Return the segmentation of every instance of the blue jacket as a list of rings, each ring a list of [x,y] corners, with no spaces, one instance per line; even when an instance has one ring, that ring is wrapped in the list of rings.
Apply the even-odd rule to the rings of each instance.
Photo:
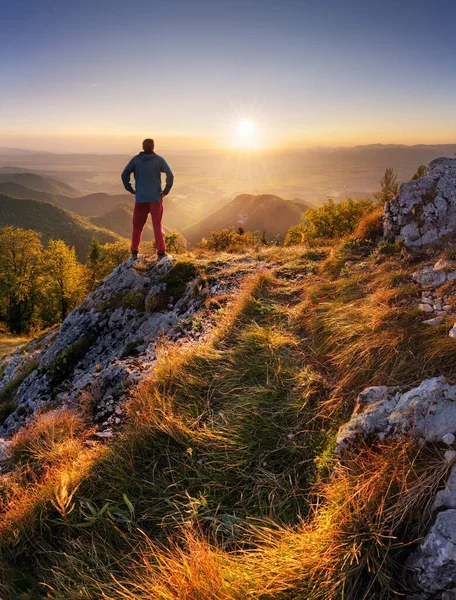
[[[123,171],[121,177],[125,189],[131,193],[136,195],[136,202],[157,202],[161,200],[161,193],[168,194],[172,187],[174,179],[173,173],[165,160],[154,152],[150,153],[141,152],[141,153],[132,158]],[[161,173],[166,173],[166,186],[162,191]],[[136,189],[136,193],[129,181],[132,173],[134,174]]]

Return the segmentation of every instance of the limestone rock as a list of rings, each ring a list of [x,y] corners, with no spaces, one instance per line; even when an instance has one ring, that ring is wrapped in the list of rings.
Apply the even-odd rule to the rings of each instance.
[[[456,509],[456,466],[453,466],[449,477],[447,481],[445,489],[439,491],[435,498],[432,506],[432,510],[436,510],[443,507],[448,509],[449,508]]]
[[[432,306],[426,303],[427,304],[420,303],[418,307],[420,311],[428,313],[430,313],[434,310]]]
[[[447,275],[446,271],[437,269],[433,265],[429,265],[420,268],[417,272],[413,273],[412,277],[414,281],[424,286],[438,287],[444,283],[445,283],[447,279]]]
[[[428,533],[415,552],[409,557],[406,566],[415,571],[414,576],[417,589],[424,592],[423,598],[444,597],[434,595],[440,592],[441,595],[450,588],[455,588],[456,584],[456,509],[449,509],[437,514],[436,520]]]
[[[447,383],[444,377],[435,377],[424,381],[417,387],[402,393],[398,387],[378,387],[368,388],[361,393],[357,400],[357,406],[350,421],[341,427],[338,433],[336,445],[337,452],[341,454],[358,438],[366,438],[370,436],[374,436],[379,439],[401,436],[410,432],[415,438],[422,438],[424,442],[441,442],[443,435],[456,433],[456,387]]]
[[[423,325],[424,324],[428,326],[436,326],[441,325],[444,321],[444,317],[442,316],[439,316],[423,321]]]
[[[0,391],[15,380],[24,379],[16,393],[16,409],[0,427],[0,435],[8,436],[31,417],[37,410],[49,404],[76,406],[87,397],[94,409],[96,423],[119,417],[118,407],[128,390],[150,371],[155,363],[155,345],[160,336],[174,334],[182,320],[189,320],[204,304],[204,298],[189,283],[183,297],[172,302],[170,310],[154,311],[149,299],[167,290],[163,278],[176,261],[168,257],[158,263],[144,261],[138,268],[138,263],[127,261],[115,269],[65,320],[62,325],[26,347],[24,352],[18,352],[6,358],[0,384]]]
[[[420,247],[436,241],[456,229],[456,159],[446,158],[438,158],[430,163],[425,172],[424,176],[416,180],[401,184],[399,195],[385,204],[384,233],[386,240],[391,242],[402,240],[407,247]]]
[[[454,462],[456,458],[456,451],[452,450],[447,450],[444,454],[444,459],[448,462]]]

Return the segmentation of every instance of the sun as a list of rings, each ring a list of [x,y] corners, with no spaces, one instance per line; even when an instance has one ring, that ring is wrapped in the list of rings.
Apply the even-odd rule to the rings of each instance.
[[[235,126],[234,145],[241,148],[254,148],[258,146],[258,142],[257,129],[256,124],[250,119],[243,118],[239,120]]]
[[[237,123],[236,130],[237,134],[241,137],[247,138],[252,136],[255,132],[256,128],[254,122],[249,119],[242,119]]]

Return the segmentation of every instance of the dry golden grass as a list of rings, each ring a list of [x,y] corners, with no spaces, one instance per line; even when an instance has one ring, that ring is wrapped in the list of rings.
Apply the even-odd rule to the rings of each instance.
[[[329,282],[325,277],[321,277],[306,289],[299,319],[308,336],[315,356],[332,374],[334,381],[333,389],[328,401],[321,407],[329,410],[329,414],[344,407],[347,415],[357,394],[365,387],[372,385],[416,385],[424,378],[443,374],[451,380],[456,377],[456,346],[446,334],[446,324],[433,328],[422,326],[423,315],[417,309],[420,293],[418,286],[411,281],[410,274],[418,265],[407,266],[397,259],[382,260],[370,259],[365,269],[342,275]]]
[[[14,351],[18,346],[22,346],[26,344],[30,341],[30,337],[27,336],[11,334],[0,330],[0,359]]]
[[[436,450],[424,450],[410,439],[389,443],[376,448],[363,447],[358,455],[339,465],[330,483],[320,486],[313,513],[306,522],[296,528],[289,528],[272,524],[249,525],[250,549],[227,552],[216,546],[198,530],[185,530],[165,547],[146,538],[134,561],[123,577],[116,577],[114,581],[102,583],[94,578],[90,581],[92,593],[108,600],[158,599],[163,600],[230,600],[286,598],[297,600],[384,599],[395,597],[405,589],[398,559],[408,543],[401,540],[405,537],[412,541],[422,534],[429,518],[429,502],[450,467]]]
[[[28,530],[34,530],[47,511],[46,504],[51,503],[64,516],[69,506],[68,498],[86,475],[96,457],[102,452],[101,448],[87,448],[84,442],[91,432],[84,421],[70,410],[65,409],[40,414],[27,426],[21,429],[12,439],[11,451],[11,460],[15,465],[15,469],[3,480],[0,525],[0,547],[7,546],[14,540],[18,542]]]
[[[383,225],[384,207],[379,207],[361,218],[351,237],[357,239],[375,241],[383,236]]]

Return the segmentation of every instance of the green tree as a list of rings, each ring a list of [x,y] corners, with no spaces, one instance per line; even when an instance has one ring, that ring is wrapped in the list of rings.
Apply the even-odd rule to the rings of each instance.
[[[70,311],[81,302],[85,295],[87,286],[87,273],[85,268],[78,262],[74,247],[68,247],[63,240],[50,240],[44,253],[42,270],[45,277],[45,285],[46,313],[51,320],[64,320]]]
[[[388,201],[392,200],[399,192],[399,185],[396,173],[394,172],[393,168],[389,167],[386,170],[383,176],[380,181],[380,191],[373,194],[374,198],[381,204],[384,204]]]
[[[40,276],[43,253],[43,248],[40,234],[34,231],[8,226],[0,229],[0,306],[11,332],[19,333],[29,329],[35,318],[41,283]]]
[[[129,245],[123,242],[116,242],[112,243],[106,243],[101,248],[101,262],[102,278],[106,277],[113,269],[117,267],[128,259],[130,255]]]

